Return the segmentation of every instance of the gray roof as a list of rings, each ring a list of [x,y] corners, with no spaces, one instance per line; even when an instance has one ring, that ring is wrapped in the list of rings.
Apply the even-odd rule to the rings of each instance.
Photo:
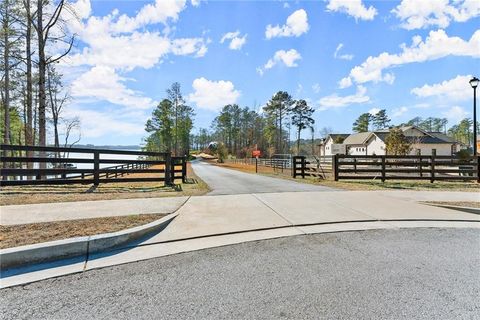
[[[429,132],[427,133],[446,142],[453,143],[460,143],[453,138],[441,132]]]
[[[428,135],[430,136],[414,137],[410,136],[406,136],[407,141],[411,143],[433,144],[451,144],[456,142],[449,141],[433,135]],[[381,132],[375,132],[376,136],[383,141],[385,141],[385,139],[388,134],[389,133]],[[447,137],[447,138],[451,139],[452,138]]]
[[[343,144],[350,145],[361,145],[365,143],[368,138],[372,133],[373,132],[362,132],[360,133],[352,134],[347,137],[344,141]]]

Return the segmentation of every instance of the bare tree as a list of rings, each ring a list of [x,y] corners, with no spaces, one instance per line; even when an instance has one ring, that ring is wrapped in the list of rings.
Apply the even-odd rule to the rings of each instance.
[[[24,0],[23,3],[25,12],[26,20],[25,48],[26,64],[26,86],[25,109],[25,141],[26,145],[34,145],[33,124],[33,98],[32,63],[32,49],[31,45],[32,35],[32,23],[31,4],[30,0]],[[30,157],[34,154],[30,151],[28,151],[26,156]],[[29,163],[30,167],[33,163]]]
[[[38,113],[39,129],[39,146],[46,146],[46,109],[47,105],[46,86],[46,78],[47,66],[50,64],[56,63],[69,53],[72,48],[75,37],[75,35],[68,36],[60,27],[55,30],[53,29],[59,23],[62,12],[66,7],[66,3],[65,0],[60,0],[54,8],[53,12],[48,18],[44,10],[49,1],[38,0],[36,16],[37,18],[36,23],[31,23],[37,32],[38,48],[38,77],[39,99]],[[50,41],[57,42],[63,42],[67,44],[67,48],[63,53],[53,56],[48,56],[46,52],[47,45]],[[46,24],[44,24],[44,19],[46,19]]]
[[[54,147],[60,147],[59,134],[59,121],[64,107],[70,98],[69,92],[64,90],[61,80],[61,74],[57,73],[53,65],[47,65],[47,91],[49,100],[48,101],[52,118],[52,122],[54,131]]]

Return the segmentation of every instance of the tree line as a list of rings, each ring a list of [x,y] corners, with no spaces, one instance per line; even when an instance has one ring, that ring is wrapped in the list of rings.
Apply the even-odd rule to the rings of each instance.
[[[54,66],[70,53],[74,43],[75,35],[69,33],[64,19],[65,15],[74,18],[76,14],[66,1],[28,0],[1,0],[0,5],[0,50],[1,60],[0,65],[1,75],[0,84],[1,122],[0,131],[2,138],[2,142],[6,144],[35,145],[43,146],[47,145],[47,133],[52,129],[52,139],[55,146],[70,146],[80,140],[80,123],[78,118],[65,118],[64,112],[71,96],[62,81],[62,76]]]
[[[192,147],[198,150],[202,150],[206,148],[209,142],[214,141],[224,146],[227,152],[238,157],[250,157],[254,149],[260,150],[262,154],[270,157],[276,154],[299,153],[300,148],[301,134],[303,130],[309,129],[313,138],[315,121],[313,118],[314,108],[310,107],[304,99],[294,100],[287,91],[277,91],[261,110],[253,110],[248,107],[241,107],[236,104],[225,105],[212,122],[210,129],[204,128],[199,129],[198,133],[192,136]],[[296,137],[296,144],[292,144],[290,137],[293,132]]]

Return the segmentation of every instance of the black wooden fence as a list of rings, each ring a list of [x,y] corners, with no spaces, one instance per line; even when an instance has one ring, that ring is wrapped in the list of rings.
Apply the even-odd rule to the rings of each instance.
[[[439,180],[475,180],[480,183],[480,165],[479,156],[472,156],[465,158],[461,158],[454,156],[422,156],[412,155],[400,156],[388,155],[382,156],[366,155],[362,156],[346,155],[334,155],[333,160],[334,181],[342,179],[378,179],[382,181],[389,180],[428,180],[432,182]]]
[[[167,185],[171,185],[177,179],[186,180],[186,157],[173,157],[168,153],[116,150],[81,148],[67,148],[9,145],[2,145],[0,146],[1,154],[0,161],[2,165],[0,174],[2,178],[0,182],[1,186],[27,185],[94,184],[124,182],[155,182],[162,181]],[[136,159],[113,159],[112,155],[120,155],[136,157]],[[129,176],[130,174],[149,173],[148,177],[142,176]],[[77,165],[86,167],[77,169]]]

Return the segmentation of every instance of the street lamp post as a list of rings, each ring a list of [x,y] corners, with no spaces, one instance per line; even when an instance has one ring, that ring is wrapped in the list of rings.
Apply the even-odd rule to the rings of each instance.
[[[474,91],[474,95],[473,112],[473,155],[476,156],[477,154],[477,131],[476,112],[476,89],[479,83],[479,79],[475,77],[473,77],[469,82]]]

